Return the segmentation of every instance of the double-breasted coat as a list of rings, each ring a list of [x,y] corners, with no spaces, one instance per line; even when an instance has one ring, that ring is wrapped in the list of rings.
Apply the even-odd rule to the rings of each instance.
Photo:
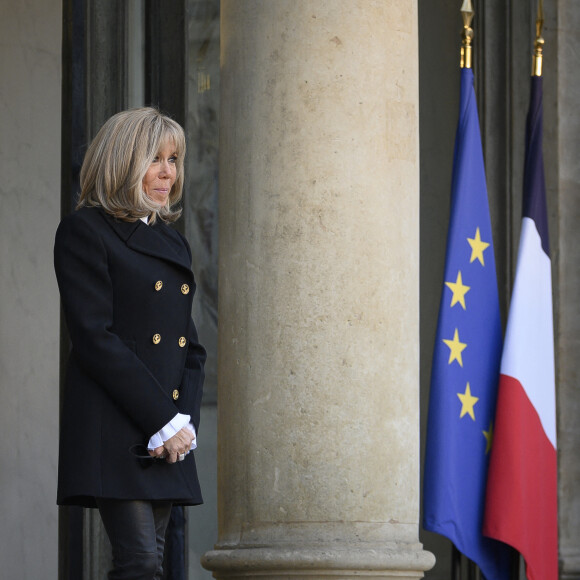
[[[57,503],[95,507],[95,497],[126,499],[167,499],[185,505],[200,504],[202,500],[193,453],[187,454],[184,461],[170,464],[162,460],[139,459],[138,448],[144,456],[149,438],[163,427],[178,413],[189,414],[198,432],[206,352],[199,343],[191,312],[195,284],[191,267],[191,251],[183,236],[159,220],[154,225],[117,220],[100,208],[85,207],[64,218],[57,231],[54,251],[55,267],[64,313],[72,344],[66,375],[61,416]]]

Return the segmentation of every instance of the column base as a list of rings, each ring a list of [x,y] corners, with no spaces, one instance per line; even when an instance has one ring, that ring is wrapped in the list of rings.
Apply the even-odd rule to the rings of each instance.
[[[202,558],[202,565],[207,569],[212,571],[215,579],[226,578],[231,580],[253,578],[272,580],[286,580],[291,577],[298,577],[302,579],[314,579],[318,578],[347,580],[363,577],[371,577],[379,580],[399,580],[403,578],[423,578],[424,572],[434,566],[435,558],[431,553],[422,549],[421,543],[411,544],[395,543],[359,546],[318,546],[311,548],[294,546],[246,547],[242,548],[218,549],[208,552]]]
[[[560,580],[580,580],[580,555],[576,555],[560,554]]]

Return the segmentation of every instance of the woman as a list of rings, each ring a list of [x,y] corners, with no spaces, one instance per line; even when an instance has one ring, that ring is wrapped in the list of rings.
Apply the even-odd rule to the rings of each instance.
[[[151,107],[121,112],[107,121],[90,145],[81,170],[81,195],[76,211],[61,222],[55,240],[55,268],[72,347],[67,370],[61,418],[57,504],[98,507],[113,548],[113,570],[108,574],[110,579],[161,578],[165,530],[173,504],[196,505],[202,502],[193,453],[196,443],[206,354],[198,339],[191,312],[195,283],[190,267],[192,253],[184,237],[166,224],[177,220],[181,211],[175,208],[182,195],[185,140],[181,126]]]

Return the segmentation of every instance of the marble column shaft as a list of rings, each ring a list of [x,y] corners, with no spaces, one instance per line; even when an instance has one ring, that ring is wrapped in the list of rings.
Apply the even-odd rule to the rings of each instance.
[[[434,562],[418,541],[419,493],[419,298],[418,294],[419,198],[417,5],[409,0],[362,1],[342,0],[223,0],[221,8],[220,249],[219,277],[218,446],[219,537],[215,550],[206,554],[203,563],[219,578],[341,577],[419,578]]]

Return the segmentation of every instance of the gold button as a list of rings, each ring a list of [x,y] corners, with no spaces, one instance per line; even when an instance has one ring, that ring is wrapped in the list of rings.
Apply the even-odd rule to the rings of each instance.
[[[161,335],[159,334],[155,334],[152,339],[154,344],[159,344],[161,340]]]
[[[178,342],[180,347],[184,347],[185,346],[187,342],[185,337],[180,337]]]
[[[189,286],[187,284],[183,284],[181,287],[181,293],[185,295],[189,293]]]
[[[179,397],[179,391],[176,389],[174,389],[172,394],[173,400],[177,400]]]
[[[155,283],[155,289],[156,291],[160,291],[161,290],[163,286],[163,282],[160,280]]]

